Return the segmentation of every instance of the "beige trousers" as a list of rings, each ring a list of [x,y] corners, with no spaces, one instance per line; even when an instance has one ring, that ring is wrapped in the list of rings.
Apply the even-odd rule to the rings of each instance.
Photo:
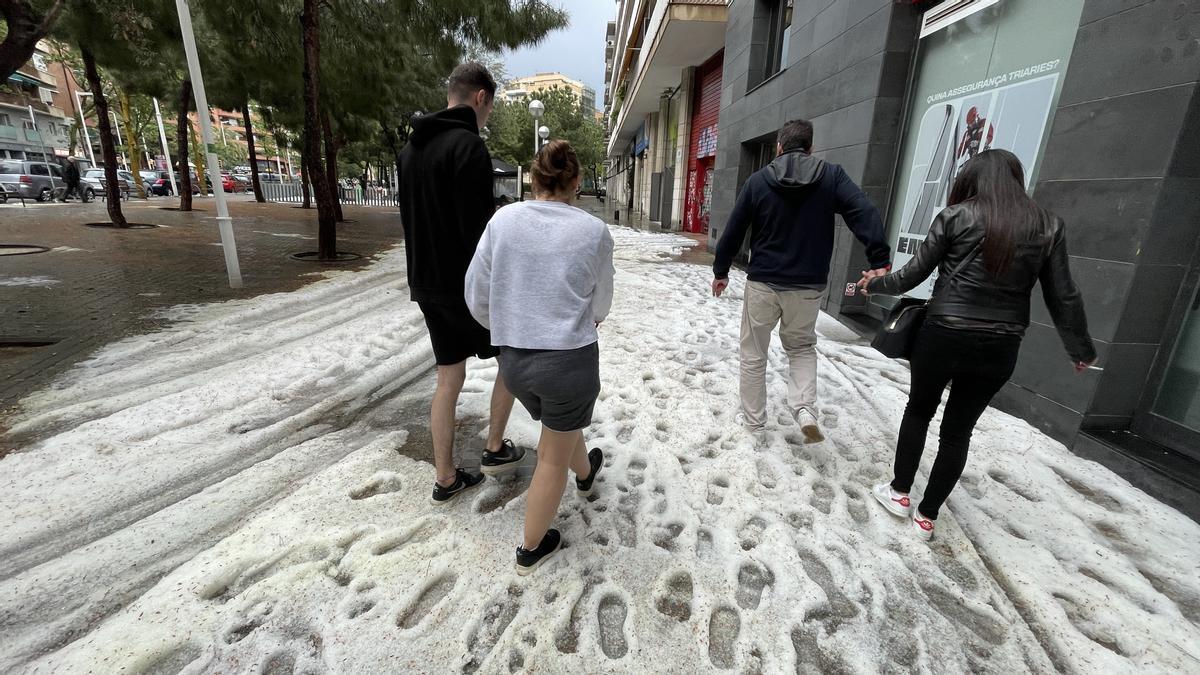
[[[789,361],[788,380],[788,404],[793,416],[804,408],[816,415],[817,382],[816,325],[823,291],[811,290],[775,291],[762,282],[746,281],[740,344],[740,394],[742,410],[748,426],[760,426],[766,424],[766,370],[768,349],[772,332],[778,323],[782,345]]]

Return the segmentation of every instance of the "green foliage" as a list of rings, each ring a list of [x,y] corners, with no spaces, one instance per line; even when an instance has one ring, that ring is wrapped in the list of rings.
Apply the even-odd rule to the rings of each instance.
[[[530,167],[533,155],[534,122],[528,107],[530,100],[537,98],[545,107],[543,115],[538,124],[549,127],[551,139],[563,139],[570,142],[586,172],[594,179],[604,159],[603,130],[591,112],[584,110],[578,97],[567,89],[553,88],[510,102],[498,101],[488,124],[489,137],[487,142],[491,155],[513,164]]]
[[[223,170],[228,170],[235,166],[244,165],[248,160],[248,152],[246,147],[237,142],[221,143],[218,141],[215,145],[216,152],[220,165]]]

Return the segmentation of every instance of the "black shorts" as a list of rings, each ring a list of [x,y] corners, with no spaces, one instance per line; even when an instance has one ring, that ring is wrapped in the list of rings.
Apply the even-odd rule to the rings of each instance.
[[[492,346],[490,332],[476,321],[468,309],[464,300],[460,300],[456,303],[418,302],[427,326],[437,365],[446,366],[461,363],[472,355],[482,359],[493,358],[499,353],[498,349]]]
[[[600,390],[598,342],[580,348],[568,350],[532,350],[502,347],[498,358],[500,375],[508,388],[527,410],[533,419],[539,421],[552,431],[567,432],[584,429],[591,424],[594,406]]]

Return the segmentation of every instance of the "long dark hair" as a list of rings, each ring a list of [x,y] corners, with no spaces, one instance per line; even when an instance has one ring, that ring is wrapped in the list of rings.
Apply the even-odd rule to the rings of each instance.
[[[965,164],[955,180],[950,194],[949,205],[970,202],[985,228],[985,239],[982,250],[985,269],[994,277],[1004,274],[1012,263],[1018,244],[1038,239],[1045,231],[1046,213],[1026,193],[1022,163],[1016,155],[1004,149],[990,149],[979,153]]]

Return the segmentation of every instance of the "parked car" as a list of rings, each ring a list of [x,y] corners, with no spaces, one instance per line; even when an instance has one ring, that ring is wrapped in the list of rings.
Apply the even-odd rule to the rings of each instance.
[[[153,172],[156,177],[150,182],[151,190],[155,195],[162,196],[170,196],[174,194],[170,174],[166,171]],[[191,175],[191,190],[193,195],[199,194],[198,180],[194,171]],[[181,176],[176,172],[175,179],[178,185],[181,181]]]
[[[160,194],[155,189],[159,178],[158,174],[159,172],[151,170],[138,171],[147,193],[146,197],[148,197]],[[169,179],[166,184],[169,191]]]
[[[249,179],[243,180],[241,176],[223,171],[222,176],[222,184],[224,192],[241,193],[248,191],[251,187],[251,183]]]
[[[170,174],[165,171],[147,171],[143,173],[143,179],[146,180],[152,194],[159,196],[170,196],[174,194]]]
[[[137,192],[139,197],[145,197],[149,194],[142,194],[138,189],[138,182],[131,171],[123,170],[118,170],[118,177],[126,181],[126,182],[129,187],[129,191],[126,197],[128,200],[128,196]]]
[[[86,170],[81,179],[81,188],[85,195],[85,200],[89,200],[95,196],[106,196],[107,181],[104,175],[106,171],[102,168],[91,168]],[[124,172],[118,171],[118,181],[117,188],[120,196],[127,200],[131,190],[131,185],[127,180],[119,175]]]
[[[0,159],[0,182],[4,187],[0,192],[5,200],[10,197],[42,201],[49,201],[61,195],[65,188],[62,171],[57,164],[33,161]]]

